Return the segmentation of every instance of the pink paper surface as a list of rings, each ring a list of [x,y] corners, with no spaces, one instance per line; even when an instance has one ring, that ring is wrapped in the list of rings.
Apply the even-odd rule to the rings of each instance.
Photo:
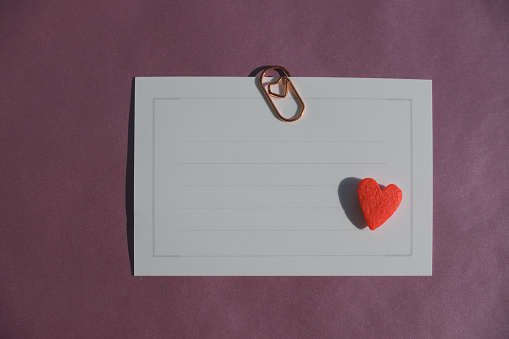
[[[2,225],[0,229],[0,338],[36,337],[317,338],[347,337],[422,338],[509,338],[509,168],[509,1],[117,1],[4,1],[0,2],[0,175]],[[432,277],[199,277],[155,278],[131,276],[126,233],[126,172],[131,85],[133,76],[248,76],[257,66],[283,64],[295,76],[412,78],[433,79],[434,159],[434,252]]]

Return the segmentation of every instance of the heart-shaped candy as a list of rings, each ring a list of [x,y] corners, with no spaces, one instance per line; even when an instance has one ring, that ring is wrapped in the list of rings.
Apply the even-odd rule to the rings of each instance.
[[[358,195],[361,208],[367,223],[370,229],[374,230],[383,224],[392,216],[399,206],[402,200],[402,192],[396,185],[392,184],[381,190],[377,182],[371,178],[365,178],[360,183],[358,187]]]

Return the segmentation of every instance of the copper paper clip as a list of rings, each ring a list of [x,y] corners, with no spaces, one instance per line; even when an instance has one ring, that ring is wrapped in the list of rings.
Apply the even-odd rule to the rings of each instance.
[[[289,77],[291,77],[290,73],[284,67],[280,66],[271,66],[263,71],[259,79],[259,84],[262,91],[279,119],[286,122],[292,122],[296,121],[302,117],[305,108],[305,104],[297,91],[294,86]],[[298,114],[291,118],[286,118],[280,113],[271,97],[278,98],[285,98],[289,92],[289,88],[293,92],[301,107]],[[270,82],[267,86],[267,90],[263,85],[263,79],[266,73],[271,70],[279,70],[286,75],[280,77],[276,81]],[[284,92],[278,93],[272,91],[271,86],[279,86],[281,85]]]

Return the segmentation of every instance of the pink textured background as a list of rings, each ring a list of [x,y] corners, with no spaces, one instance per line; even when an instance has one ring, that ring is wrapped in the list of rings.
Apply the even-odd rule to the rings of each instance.
[[[74,337],[291,338],[344,337],[431,338],[509,338],[509,332],[509,51],[509,2],[505,1],[224,1],[56,1],[2,0],[0,4],[0,338]],[[433,79],[434,121],[434,268],[432,277],[296,277],[152,278],[131,276],[126,236],[126,169],[131,77],[140,76],[247,76],[255,67],[274,64],[285,65],[295,76],[418,78]]]

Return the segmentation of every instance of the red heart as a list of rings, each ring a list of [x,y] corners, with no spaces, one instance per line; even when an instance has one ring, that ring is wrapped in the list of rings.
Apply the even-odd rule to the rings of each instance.
[[[380,226],[388,220],[398,208],[402,200],[402,192],[396,185],[392,184],[381,190],[377,182],[371,178],[365,178],[360,183],[358,189],[358,195],[361,208],[367,223],[370,229],[374,230]]]

